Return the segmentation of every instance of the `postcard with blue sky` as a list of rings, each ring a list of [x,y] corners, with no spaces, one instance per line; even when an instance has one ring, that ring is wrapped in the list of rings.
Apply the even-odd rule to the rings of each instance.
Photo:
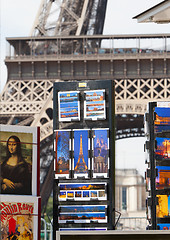
[[[94,213],[90,212],[91,213],[87,212],[80,213],[78,212],[72,213],[68,212],[70,213],[60,213],[59,216],[59,223],[65,223],[70,221],[74,221],[76,223],[90,223],[91,221],[104,223],[107,222],[107,217],[105,213],[106,212],[92,212]]]
[[[94,176],[101,175],[105,174],[105,178],[107,176],[109,164],[109,144],[108,133],[108,129],[91,129],[93,130],[92,139],[93,159],[92,165]]]
[[[85,91],[84,111],[84,118],[88,120],[88,119],[91,120],[105,119],[106,117],[105,99],[105,90],[94,90],[92,91]]]
[[[59,121],[79,121],[80,119],[80,106],[79,95],[79,91],[72,91],[74,92],[68,91],[70,92],[58,92],[58,102],[59,108],[58,106],[59,114]]]
[[[77,205],[73,206],[69,205],[70,206],[60,206],[60,212],[64,213],[68,213],[73,212],[71,213],[77,212],[75,213],[80,212],[78,213],[85,212],[101,212],[105,213],[106,209],[106,206],[104,205],[81,205],[83,206]]]
[[[89,163],[89,152],[90,144],[88,135],[89,131],[90,130],[74,130],[74,145],[73,143],[74,151],[74,167],[73,165],[74,174],[75,178],[77,174],[86,176],[88,175]]]
[[[156,118],[154,122],[155,128],[155,132],[169,131],[170,129],[170,107],[156,107],[155,110]]]

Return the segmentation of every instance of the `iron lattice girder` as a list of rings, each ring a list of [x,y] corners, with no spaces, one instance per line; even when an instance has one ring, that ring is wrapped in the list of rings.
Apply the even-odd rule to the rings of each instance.
[[[31,36],[48,36],[71,35],[75,35],[98,34],[102,34],[103,30],[106,8],[107,4],[107,0],[80,0],[82,1],[76,0],[42,0],[40,6],[39,10],[31,31]]]

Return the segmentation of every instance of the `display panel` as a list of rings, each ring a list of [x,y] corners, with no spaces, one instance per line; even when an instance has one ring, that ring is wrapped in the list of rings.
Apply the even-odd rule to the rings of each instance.
[[[1,218],[1,238],[2,240],[11,239],[30,239],[35,240],[40,239],[39,237],[40,225],[40,197],[25,196],[3,195],[0,196],[1,200],[0,205],[1,206],[1,210],[0,214]]]
[[[54,167],[55,171],[55,178],[62,177],[64,177],[69,178],[69,174],[71,169],[71,160],[70,155],[71,147],[70,130],[64,130],[62,131],[55,131],[55,163]]]
[[[170,209],[170,196],[168,195],[157,195],[158,199],[158,205],[156,207],[156,217],[159,218],[165,218],[169,217],[170,217],[169,215]],[[170,218],[169,218],[169,222],[170,222]]]
[[[79,121],[80,119],[80,106],[79,95],[79,91],[70,91],[66,92],[58,92],[58,105],[59,105],[58,109],[59,115],[59,121],[63,122],[68,121]]]
[[[106,212],[107,206],[105,205],[85,205],[81,206],[77,205],[73,206],[68,205],[70,206],[59,206],[59,223],[65,223],[70,221],[74,221],[76,223],[90,223],[90,221],[103,222],[107,222],[107,217]]]
[[[99,200],[106,200],[107,198],[106,187],[106,183],[72,183],[60,184],[59,182],[59,200],[61,201],[65,201],[70,199],[71,198],[75,200],[76,201],[83,201],[96,199]]]
[[[38,128],[18,126],[0,125],[0,146],[1,154],[0,152],[1,175],[1,194],[27,195],[32,195],[37,196],[38,192],[39,180],[39,170],[40,172],[39,165],[39,143]]]
[[[105,97],[105,90],[95,90],[91,91],[85,91],[84,111],[84,118],[87,120],[94,120],[105,119],[106,117]]]
[[[156,133],[164,131],[169,131],[170,129],[170,108],[168,107],[155,107],[155,114],[154,129]]]
[[[73,163],[74,177],[76,178],[79,176],[88,177],[88,171],[90,167],[90,161],[89,157],[90,143],[89,134],[89,130],[85,129],[86,130],[82,129],[83,130],[73,130],[74,132],[73,147],[74,147],[73,151],[74,151],[73,157],[74,155]]]
[[[158,166],[156,167],[158,171],[158,176],[156,178],[156,189],[165,189],[170,188],[170,166]]]
[[[109,159],[109,142],[108,133],[108,129],[92,129],[92,142],[93,158],[92,165],[93,173],[93,177],[100,176],[108,177]]]

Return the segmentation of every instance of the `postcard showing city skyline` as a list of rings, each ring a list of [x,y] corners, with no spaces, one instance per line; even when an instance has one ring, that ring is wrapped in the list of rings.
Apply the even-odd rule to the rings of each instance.
[[[74,198],[75,201],[86,201],[91,199],[96,198],[100,200],[105,200],[107,199],[106,188],[106,183],[77,183],[79,184],[73,183],[67,183],[65,184],[59,184],[59,198],[61,201],[65,201],[70,198],[69,194],[67,193],[72,192],[73,192],[72,196],[70,197]]]
[[[59,189],[62,190],[105,190],[106,186],[106,183],[68,183],[64,184],[62,183],[60,184],[59,182]]]
[[[170,129],[170,108],[164,107],[155,107],[155,110],[156,118],[154,122],[155,127],[154,125],[155,132],[169,131]]]
[[[59,108],[58,106],[59,114],[59,121],[73,121],[71,120],[79,121],[80,119],[80,106],[79,95],[79,91],[75,91],[71,92],[72,91],[68,92],[58,92],[58,100]]]
[[[84,94],[85,92],[84,110],[84,118],[88,120],[89,119],[93,120],[104,119],[106,118],[105,100],[105,90],[94,90],[92,91],[85,91]]]
[[[85,130],[81,129],[83,130],[74,130],[74,135],[73,144],[74,150],[73,148],[74,154],[73,158],[74,157],[73,163],[74,177],[77,177],[77,175],[85,176],[86,177],[88,176],[89,162],[89,156],[90,142],[89,135],[88,137],[89,130]]]
[[[101,190],[91,191],[92,190],[88,191],[84,191],[80,190],[82,191],[60,191],[59,196],[59,200],[62,201],[66,201],[70,199],[74,199],[76,201],[88,201],[92,199],[105,200],[107,200],[107,195],[105,191],[103,190],[99,191]]]
[[[165,162],[168,160],[170,160],[170,138],[165,138],[157,137],[156,139],[157,147],[155,151],[155,159],[159,161],[167,160]]]
[[[78,205],[73,206],[69,205],[70,206],[61,206],[59,207],[59,211],[62,213],[82,213],[84,212],[89,213],[94,212],[92,213],[96,212],[97,213],[101,212],[105,213],[106,209],[107,206],[105,205],[86,205],[82,206]]]
[[[96,213],[82,212],[84,213],[59,213],[59,223],[65,223],[70,221],[74,221],[76,223],[90,223],[92,221],[102,223],[106,223],[107,221],[107,217],[105,213],[98,213],[94,212]]]
[[[69,170],[71,170],[70,161],[71,161],[70,157],[71,143],[70,134],[70,130],[66,131],[64,130],[62,131],[55,131],[55,146],[56,144],[55,151],[56,155],[55,168],[55,176],[57,179],[58,175],[60,175],[67,176],[67,178],[69,174]]]
[[[170,196],[168,195],[157,195],[158,201],[158,205],[156,207],[156,217],[159,218],[170,217]]]
[[[93,175],[96,176],[103,175],[103,173],[105,177],[107,177],[108,169],[108,165],[109,165],[108,161],[109,153],[108,155],[109,144],[108,133],[108,129],[92,129],[92,140],[93,158],[92,167],[93,171]]]

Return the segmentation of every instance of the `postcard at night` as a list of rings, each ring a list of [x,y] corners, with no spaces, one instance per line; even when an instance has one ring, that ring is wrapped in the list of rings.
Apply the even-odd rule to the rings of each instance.
[[[170,105],[168,108],[167,105],[163,105],[163,103],[158,105],[160,107],[155,107],[155,114],[156,120],[155,118],[154,125],[155,125],[154,128],[156,133],[164,131],[170,131]]]
[[[168,195],[157,195],[158,199],[158,205],[156,207],[156,216],[157,218],[161,218],[170,217],[169,215],[170,209],[170,196]]]
[[[74,157],[73,162],[74,177],[76,178],[79,176],[88,177],[88,171],[90,167],[90,163],[89,154],[90,147],[89,130],[87,129],[82,129],[80,130],[73,130],[74,134],[73,145],[73,152],[74,150],[73,159]]]
[[[93,177],[100,176],[108,177],[109,159],[109,142],[108,133],[108,129],[92,129],[92,142],[93,158],[92,165],[93,173]]]
[[[0,125],[0,159],[1,171],[0,175],[1,179],[1,187],[0,192],[1,194],[22,195],[31,195],[35,196],[39,195],[39,183],[40,165],[39,167],[40,161],[39,157],[40,149],[40,137],[39,128],[35,127],[30,127],[10,125]],[[10,180],[11,184],[8,184]]]
[[[58,92],[58,102],[59,108],[58,106],[59,116],[59,120],[60,122],[71,121],[79,121],[80,119],[80,106],[79,95],[79,91],[70,91],[66,92]]]
[[[165,138],[157,137],[156,139],[157,147],[155,151],[155,159],[160,162],[163,162],[164,160],[165,164],[167,160],[170,160],[170,138]]]
[[[1,214],[0,212],[1,220],[1,238],[2,240],[11,239],[30,239],[35,240],[40,239],[40,218],[41,214],[40,207],[40,198],[38,197],[26,196],[2,195],[0,196],[1,200],[0,204],[1,210]]]
[[[55,155],[55,162],[54,166],[55,174],[55,178],[64,177],[69,178],[69,172],[71,169],[71,160],[70,156],[71,146],[70,130],[56,130],[55,133],[55,144],[54,142],[55,149],[54,147]]]
[[[105,223],[107,222],[107,217],[106,213],[107,207],[106,205],[86,205],[82,206],[78,205],[72,206],[68,205],[70,206],[60,206],[59,209],[59,223],[65,223],[70,221],[74,221],[76,223],[90,223],[91,221]]]
[[[88,201],[92,199],[103,200],[107,200],[106,185],[106,183],[70,183],[62,184],[64,183],[59,183],[59,200],[62,201],[66,201],[72,198],[76,201]]]
[[[106,115],[105,96],[105,90],[95,90],[91,91],[86,91],[84,92],[85,96],[84,107],[84,119],[89,120],[93,120],[106,119]]]
[[[156,167],[158,171],[158,176],[156,178],[156,189],[170,189],[170,166],[158,166]]]

